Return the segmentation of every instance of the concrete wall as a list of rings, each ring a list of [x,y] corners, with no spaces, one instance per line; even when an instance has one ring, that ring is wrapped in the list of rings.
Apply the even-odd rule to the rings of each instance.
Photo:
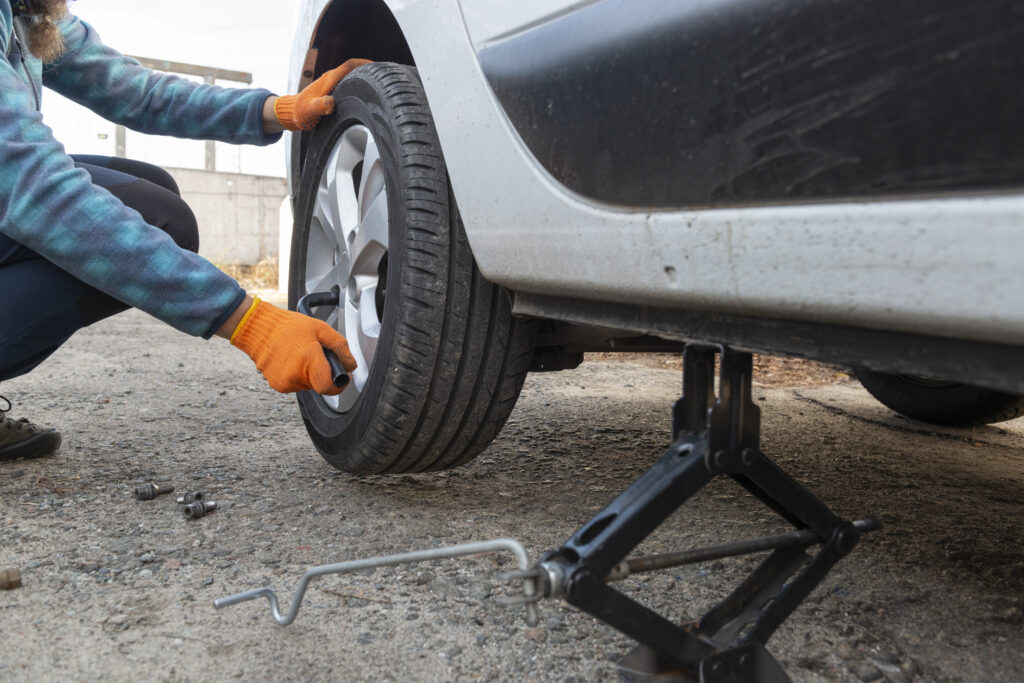
[[[192,208],[198,220],[200,235],[200,254],[215,263],[253,265],[265,259],[278,257],[281,206],[287,195],[285,178],[216,172],[192,169],[168,168],[178,184],[184,199]]]

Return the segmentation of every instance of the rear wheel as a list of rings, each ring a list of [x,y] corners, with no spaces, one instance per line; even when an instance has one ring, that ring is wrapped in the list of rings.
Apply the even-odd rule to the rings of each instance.
[[[948,426],[966,426],[990,424],[1013,419],[1024,414],[1024,397],[1016,395],[954,382],[904,375],[880,373],[865,369],[858,369],[855,374],[867,391],[884,405],[898,413],[925,422]]]
[[[347,337],[359,366],[346,390],[334,399],[303,391],[298,398],[303,418],[316,449],[336,468],[358,473],[403,472],[446,469],[469,461],[495,438],[515,404],[528,368],[531,350],[525,326],[512,317],[509,293],[483,279],[474,262],[450,188],[441,151],[427,103],[414,68],[377,62],[354,71],[335,89],[336,113],[323,121],[310,138],[297,196],[288,300],[293,308],[304,293],[338,290],[339,306],[318,308],[315,313]]]

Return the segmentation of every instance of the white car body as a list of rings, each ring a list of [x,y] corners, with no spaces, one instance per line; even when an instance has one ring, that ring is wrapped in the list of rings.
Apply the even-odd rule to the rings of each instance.
[[[998,192],[931,198],[887,198],[877,201],[836,201],[680,210],[632,209],[604,204],[574,193],[554,179],[527,149],[493,92],[477,58],[479,51],[592,2],[525,0],[509,4],[477,0],[385,0],[406,37],[427,94],[468,238],[480,269],[487,278],[517,293],[827,324],[1024,346],[1024,266],[1024,193]],[[292,89],[299,87],[308,48],[329,0],[305,1],[293,50]]]

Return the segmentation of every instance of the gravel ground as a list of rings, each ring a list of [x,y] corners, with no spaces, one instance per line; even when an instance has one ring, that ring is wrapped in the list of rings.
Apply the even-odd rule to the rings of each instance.
[[[134,311],[82,332],[35,373],[0,387],[16,404],[16,414],[63,428],[64,448],[53,458],[0,463],[0,568],[21,568],[24,586],[0,593],[0,680],[268,679],[273,680],[615,680],[617,660],[632,646],[627,638],[563,604],[544,605],[540,627],[528,628],[522,613],[500,607],[493,599],[503,590],[487,576],[510,560],[491,556],[335,577],[314,583],[293,626],[274,625],[265,600],[214,611],[212,599],[262,585],[272,585],[288,602],[304,569],[316,564],[505,536],[521,539],[534,555],[555,547],[643,471],[666,446],[670,406],[679,388],[678,369],[640,360],[596,359],[571,372],[531,375],[509,424],[493,446],[470,465],[449,473],[387,477],[358,477],[332,470],[310,446],[293,399],[269,391],[244,355],[224,344],[187,338]],[[895,416],[873,402],[856,383],[828,369],[833,381],[755,388],[763,412],[763,450],[846,518],[879,516],[887,528],[867,538],[773,637],[769,647],[797,681],[1022,680],[1024,676],[1024,422],[969,431],[937,430]],[[735,485],[722,480],[705,489],[641,546],[641,552],[659,552],[786,530],[784,525]],[[729,592],[753,559],[715,562],[629,579],[621,589],[675,619],[692,617]],[[134,486],[151,480],[206,491],[221,507],[202,519],[186,521],[171,495],[140,503],[130,496]]]

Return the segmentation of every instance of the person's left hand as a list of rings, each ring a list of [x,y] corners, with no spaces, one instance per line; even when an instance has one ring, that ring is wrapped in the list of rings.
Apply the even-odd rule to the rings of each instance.
[[[317,125],[321,117],[334,111],[335,102],[331,94],[339,82],[355,69],[372,61],[364,59],[349,59],[341,65],[325,73],[311,83],[298,94],[279,97],[274,104],[274,112],[281,126],[287,130],[294,131],[311,129]]]

